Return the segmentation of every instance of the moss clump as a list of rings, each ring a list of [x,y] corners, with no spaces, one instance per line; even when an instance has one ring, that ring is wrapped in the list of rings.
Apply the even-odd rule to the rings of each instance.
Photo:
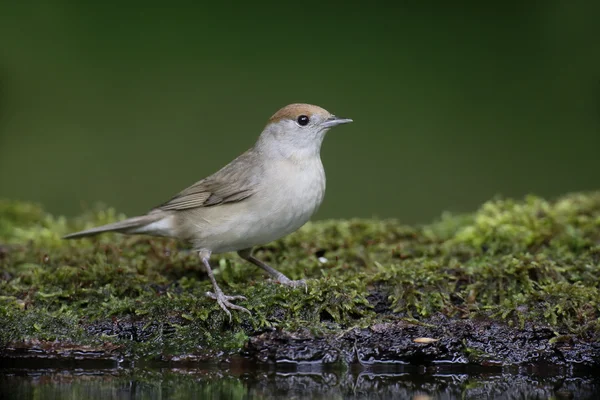
[[[532,196],[520,201],[502,198],[487,202],[475,214],[458,216],[446,215],[432,225],[408,227],[392,220],[357,220],[311,222],[293,235],[257,249],[256,254],[293,278],[308,278],[308,288],[291,289],[267,281],[261,272],[230,253],[214,259],[218,279],[226,292],[245,295],[249,301],[239,303],[250,310],[253,316],[234,312],[232,324],[213,301],[203,295],[210,287],[196,255],[173,240],[112,234],[68,242],[60,238],[70,231],[121,219],[113,209],[97,209],[71,221],[51,216],[34,204],[0,201],[0,346],[36,340],[93,345],[115,344],[125,355],[148,358],[215,351],[236,352],[245,344],[249,336],[266,329],[277,328],[287,330],[307,329],[315,334],[340,333],[357,326],[364,327],[385,320],[403,318],[418,320],[440,313],[452,318],[488,317],[519,327],[529,323],[547,326],[559,335],[576,335],[585,338],[598,338],[600,301],[600,193],[571,194],[552,202]]]

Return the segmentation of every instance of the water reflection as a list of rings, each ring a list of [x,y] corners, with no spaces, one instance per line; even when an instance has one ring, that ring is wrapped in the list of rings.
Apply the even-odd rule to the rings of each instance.
[[[380,366],[366,369],[358,366],[343,370],[311,366],[276,366],[250,364],[241,362],[180,368],[148,368],[120,367],[100,369],[22,368],[16,367],[0,370],[0,397],[15,399],[172,399],[247,399],[251,398],[328,399],[458,399],[500,399],[595,398],[600,389],[600,380],[591,372],[575,373],[571,370],[555,370],[543,368],[508,370],[499,368],[487,369],[467,367],[432,367]]]

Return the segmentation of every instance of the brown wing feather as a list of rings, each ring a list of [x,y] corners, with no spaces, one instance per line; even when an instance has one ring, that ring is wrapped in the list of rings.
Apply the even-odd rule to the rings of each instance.
[[[167,211],[180,211],[193,208],[213,206],[221,204],[240,201],[249,197],[254,193],[253,177],[255,176],[254,171],[250,168],[243,168],[254,163],[248,163],[253,156],[250,151],[242,155],[216,173],[196,183],[185,189],[168,201],[155,208]]]

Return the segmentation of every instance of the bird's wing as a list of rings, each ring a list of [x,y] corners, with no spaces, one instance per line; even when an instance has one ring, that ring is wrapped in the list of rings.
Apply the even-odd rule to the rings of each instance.
[[[172,211],[180,211],[193,208],[213,206],[225,203],[237,202],[245,199],[253,195],[256,191],[256,187],[253,183],[255,174],[252,168],[244,168],[243,165],[249,165],[243,161],[251,161],[247,158],[252,158],[250,154],[243,154],[231,163],[214,174],[193,184],[176,195],[168,201],[155,208],[155,210]]]

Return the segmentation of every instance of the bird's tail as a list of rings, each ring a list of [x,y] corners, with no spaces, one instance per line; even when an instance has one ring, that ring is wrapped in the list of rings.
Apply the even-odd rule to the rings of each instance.
[[[135,233],[142,233],[147,225],[151,224],[160,220],[163,216],[157,213],[155,214],[151,213],[151,214],[130,218],[117,222],[100,226],[86,230],[69,234],[63,237],[63,239],[71,239],[97,235],[98,234],[106,232]]]

